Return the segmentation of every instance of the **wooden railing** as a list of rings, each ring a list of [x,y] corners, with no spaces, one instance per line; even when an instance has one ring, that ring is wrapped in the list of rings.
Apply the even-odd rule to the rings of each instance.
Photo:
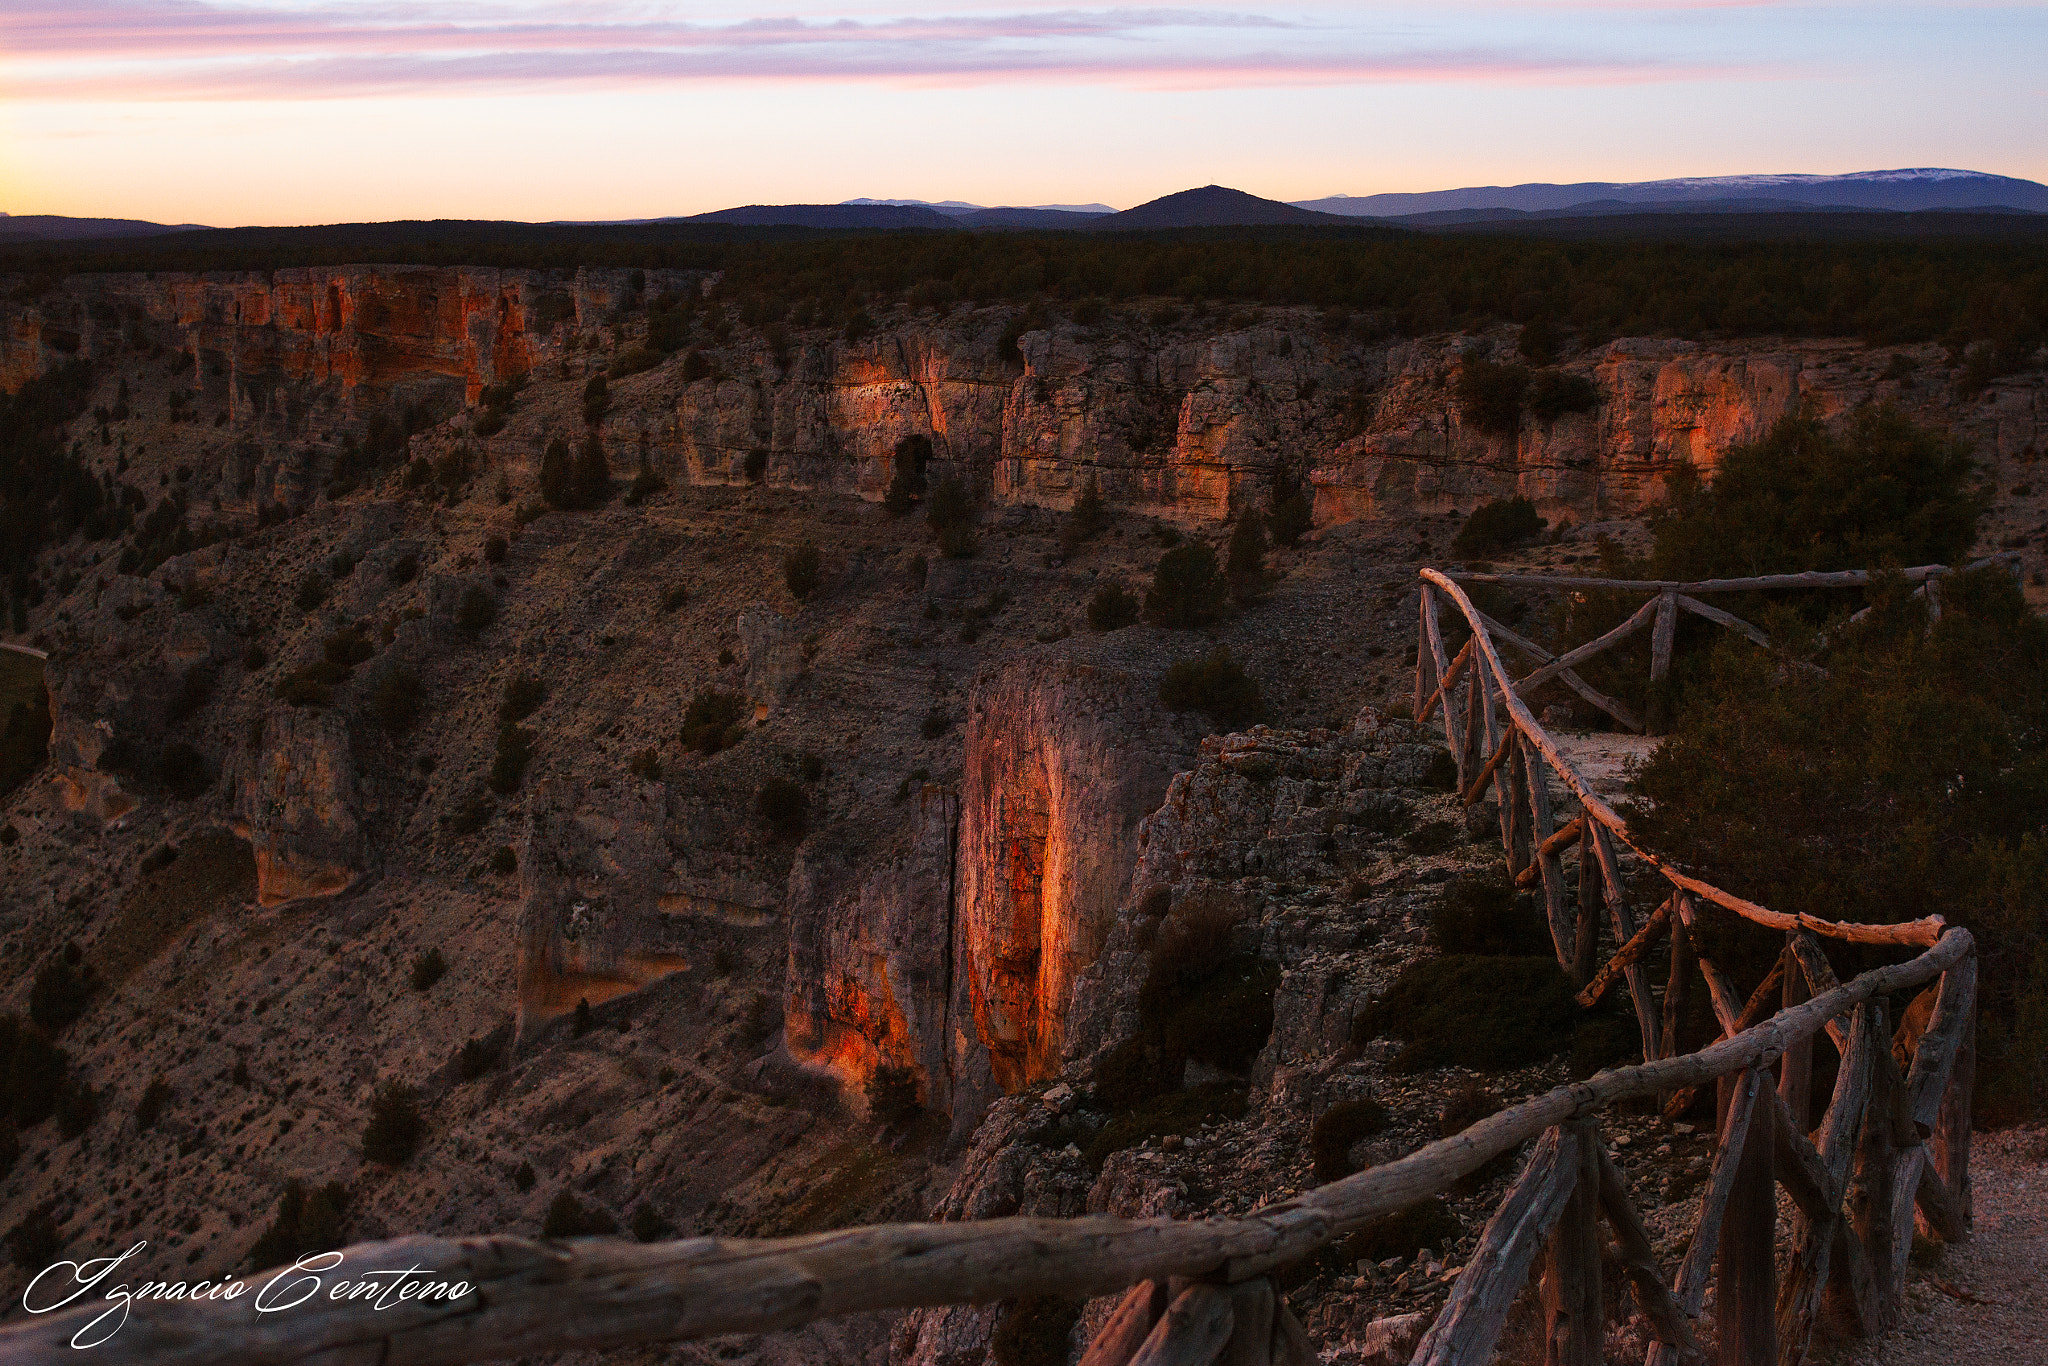
[[[1405,1156],[1232,1220],[1015,1219],[873,1226],[781,1240],[690,1239],[647,1246],[608,1240],[413,1237],[348,1247],[276,1283],[291,1288],[306,1278],[461,1286],[453,1298],[401,1298],[372,1313],[361,1300],[312,1295],[289,1309],[263,1313],[257,1293],[277,1272],[248,1277],[249,1293],[229,1302],[138,1304],[117,1333],[78,1358],[69,1345],[107,1307],[99,1302],[0,1330],[0,1366],[30,1363],[455,1363],[783,1329],[837,1314],[1048,1296],[1124,1295],[1082,1358],[1082,1366],[1315,1366],[1317,1353],[1269,1277],[1376,1217],[1435,1193],[1533,1139],[1536,1143],[1412,1359],[1430,1366],[1487,1362],[1517,1295],[1539,1273],[1547,1360],[1575,1365],[1600,1361],[1605,1328],[1598,1220],[1606,1219],[1659,1366],[1717,1361],[1798,1363],[1823,1317],[1868,1335],[1895,1316],[1916,1219],[1947,1240],[1966,1236],[1976,950],[1969,934],[1934,917],[1897,926],[1849,925],[1767,910],[1682,873],[1631,842],[1626,824],[1576,773],[1522,702],[1491,640],[1499,633],[1448,575],[1424,570],[1415,714],[1425,720],[1439,707],[1468,801],[1493,786],[1511,867],[1542,884],[1557,955],[1593,998],[1618,979],[1635,1000],[1647,1060],[1536,1096]],[[1727,1088],[1718,1146],[1688,1248],[1675,1271],[1662,1266],[1596,1126],[1599,1112],[1621,1101],[1659,1096],[1676,1107],[1709,1082]],[[1787,934],[1777,968],[1745,1004],[1691,941],[1699,899]],[[1670,1048],[1695,965],[1707,986],[1723,1038],[1682,1057]],[[1837,983],[1818,945],[1824,937],[1917,950],[1917,956]],[[1813,1036],[1825,1032],[1842,1057],[1820,1127],[1806,1131]],[[1638,925],[1625,896],[1618,845],[1671,888],[1658,910]],[[1660,1010],[1648,986],[1644,948],[1658,935],[1671,935],[1673,970]],[[1783,1185],[1797,1208],[1788,1273],[1776,1280],[1776,1186]],[[1440,616],[1444,601],[1463,613],[1474,635],[1456,664],[1444,656]],[[1584,813],[1558,828],[1550,810],[1552,776]],[[1591,968],[1603,914],[1621,948],[1603,970]],[[1562,859],[1575,848],[1580,874],[1576,915],[1566,905]],[[1895,1030],[1885,997],[1921,988]],[[1700,1318],[1710,1278],[1717,1285],[1711,1335]]]

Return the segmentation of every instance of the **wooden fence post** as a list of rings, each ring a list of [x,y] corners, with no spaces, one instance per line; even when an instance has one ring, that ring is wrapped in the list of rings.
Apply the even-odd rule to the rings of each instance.
[[[1799,1132],[1806,1133],[1809,1123],[1811,1101],[1812,1041],[1810,1036],[1788,1047],[1781,1059],[1778,1092]],[[1786,1007],[1797,1005],[1810,998],[1811,992],[1807,974],[1796,961],[1789,963],[1783,977],[1781,1004]]]
[[[1760,1098],[1754,1103],[1719,1234],[1716,1274],[1717,1361],[1723,1366],[1756,1366],[1777,1361],[1775,1322],[1775,1229],[1777,1209],[1773,1164],[1773,1118],[1776,1107]],[[1768,1085],[1768,1078],[1753,1070],[1744,1082],[1758,1096]]]
[[[1541,1291],[1545,1320],[1546,1366],[1602,1366],[1605,1324],[1602,1290],[1601,1241],[1597,1224],[1600,1190],[1600,1154],[1596,1129],[1592,1121],[1581,1118],[1568,1126],[1577,1144],[1577,1176],[1571,1195],[1547,1241]]]

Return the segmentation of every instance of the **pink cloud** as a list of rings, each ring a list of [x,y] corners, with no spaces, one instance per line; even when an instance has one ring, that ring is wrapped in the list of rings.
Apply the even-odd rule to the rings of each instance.
[[[31,0],[0,13],[0,49],[9,56],[8,95],[15,99],[305,99],[607,84],[711,81],[876,81],[916,85],[960,85],[1022,80],[1184,89],[1432,80],[1598,84],[1676,80],[1728,73],[1709,64],[1455,45],[1391,47],[1332,21],[1312,24],[1257,14],[1182,8],[1133,8],[689,23],[648,17],[644,8],[597,2],[530,9],[436,3],[289,9],[176,0]],[[1259,50],[1246,51],[1246,36],[1269,34]]]

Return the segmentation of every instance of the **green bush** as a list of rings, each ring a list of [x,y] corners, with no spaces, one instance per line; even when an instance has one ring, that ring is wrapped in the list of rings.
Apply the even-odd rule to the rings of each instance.
[[[1536,537],[1547,524],[1537,514],[1530,499],[1519,497],[1488,502],[1472,513],[1451,543],[1451,552],[1455,557],[1466,558],[1504,551]]]
[[[500,875],[509,875],[517,871],[518,863],[516,852],[509,846],[498,846],[491,854],[488,865],[492,873]]]
[[[388,582],[394,585],[402,585],[410,582],[418,575],[418,560],[416,555],[408,553],[393,560],[387,568],[386,576]]]
[[[1182,660],[1169,667],[1159,687],[1159,699],[1168,709],[1177,712],[1196,710],[1206,713],[1217,726],[1227,729],[1241,726],[1260,719],[1264,712],[1260,686],[1233,661],[1227,649],[1220,647],[1203,660]]]
[[[0,1016],[0,1100],[15,1127],[28,1128],[54,1114],[68,1078],[69,1058],[65,1051],[55,1046],[41,1027],[11,1015]]]
[[[864,1089],[870,1117],[886,1125],[899,1126],[909,1122],[922,1112],[917,1072],[910,1067],[886,1065],[876,1067],[867,1080]]]
[[[153,1129],[172,1095],[172,1090],[168,1081],[159,1073],[146,1086],[137,1101],[134,1112],[138,1127],[144,1130]]]
[[[534,733],[515,724],[502,725],[496,736],[493,762],[487,781],[492,791],[502,795],[509,795],[519,790],[533,754]]]
[[[409,981],[411,989],[417,992],[427,992],[446,974],[447,968],[446,960],[440,949],[436,946],[429,948],[417,956],[410,972]]]
[[[347,1201],[347,1189],[337,1180],[312,1189],[296,1177],[288,1181],[276,1217],[249,1252],[257,1270],[289,1264],[310,1254],[337,1250],[342,1245]]]
[[[593,508],[601,506],[609,499],[611,491],[611,472],[600,437],[595,430],[588,434],[578,450],[572,471],[573,499],[572,505],[579,508]]]
[[[787,553],[782,562],[784,580],[791,594],[800,602],[808,600],[818,589],[821,579],[822,556],[814,542],[806,541]]]
[[[564,1187],[550,1203],[543,1220],[540,1234],[544,1238],[555,1239],[579,1237],[590,1233],[588,1214],[570,1190]]]
[[[624,378],[653,368],[661,363],[664,358],[663,352],[646,347],[634,346],[619,352],[610,363],[609,372],[612,379]]]
[[[479,585],[470,585],[464,591],[459,601],[456,617],[456,623],[459,629],[472,636],[478,635],[492,625],[496,618],[496,605],[490,593]]]
[[[1353,1022],[1352,1039],[1359,1044],[1389,1034],[1406,1042],[1388,1068],[1395,1072],[1412,1072],[1450,1064],[1493,1072],[1545,1060],[1570,1046],[1579,1013],[1570,980],[1553,959],[1449,954],[1409,964],[1384,994],[1370,1003]]]
[[[949,477],[933,487],[927,501],[927,522],[934,532],[941,552],[949,558],[969,558],[976,550],[975,528],[978,517],[972,496],[963,482]]]
[[[1163,554],[1155,569],[1153,583],[1145,598],[1145,617],[1154,624],[1175,629],[1194,629],[1214,622],[1224,614],[1227,584],[1219,572],[1214,552],[1202,543],[1193,542],[1174,547]]]
[[[508,542],[504,536],[495,534],[486,538],[483,548],[483,557],[486,562],[493,565],[501,564],[506,558],[509,548]]]
[[[1099,633],[1114,631],[1134,624],[1139,618],[1141,607],[1136,596],[1116,582],[1101,586],[1090,599],[1087,609],[1087,617],[1091,629]]]
[[[67,943],[62,950],[54,954],[35,975],[29,995],[29,1017],[37,1027],[54,1037],[85,1013],[96,985],[94,972],[75,943]]]
[[[1456,394],[1464,422],[1478,431],[1492,435],[1511,436],[1519,429],[1524,395],[1529,386],[1529,371],[1518,364],[1500,364],[1468,357],[1461,365]]]
[[[672,613],[686,605],[689,599],[688,589],[682,585],[674,585],[665,591],[660,601],[660,611],[664,614]]]
[[[658,1241],[671,1230],[667,1221],[651,1203],[642,1202],[636,1209],[629,1227],[635,1240],[642,1243],[650,1243]]]
[[[681,740],[684,747],[706,755],[715,754],[738,743],[744,736],[749,707],[745,696],[706,688],[694,695],[686,709],[681,731]]]
[[[1096,478],[1091,473],[1074,499],[1060,537],[1062,552],[1070,555],[1081,546],[1099,535],[1107,523],[1106,505],[1100,493]]]
[[[534,674],[520,673],[507,680],[501,692],[501,699],[497,714],[498,721],[501,726],[511,725],[526,719],[543,704],[547,696],[546,684]]]
[[[1531,380],[1528,396],[1528,409],[1540,421],[1548,425],[1566,414],[1593,411],[1601,402],[1599,389],[1591,379],[1582,375],[1550,369],[1537,371]]]
[[[1267,546],[1261,519],[1247,512],[1238,518],[1227,548],[1225,569],[1233,599],[1241,604],[1252,601],[1262,594],[1266,587],[1264,557]]]
[[[412,1156],[425,1136],[426,1124],[419,1106],[419,1095],[412,1087],[393,1081],[379,1085],[372,1104],[370,1117],[362,1137],[362,1149],[365,1160],[396,1167],[402,1165]]]
[[[1430,942],[1443,953],[1490,956],[1555,956],[1546,917],[1532,895],[1517,892],[1506,876],[1505,865],[1497,864],[1480,873],[1460,875],[1445,885],[1430,927]]]
[[[92,1086],[75,1077],[66,1082],[60,1094],[56,1114],[59,1134],[66,1139],[77,1138],[88,1130],[97,1116],[98,1108],[98,1096]]]
[[[1388,1123],[1388,1113],[1381,1103],[1370,1097],[1361,1097],[1331,1105],[1311,1126],[1310,1150],[1315,1178],[1319,1183],[1328,1183],[1350,1175],[1359,1168],[1349,1158],[1349,1150],[1361,1140],[1383,1131]]]
[[[799,784],[787,778],[775,777],[767,780],[757,794],[756,809],[763,823],[780,839],[800,839],[804,833],[808,817],[808,798]]]
[[[47,1206],[41,1206],[28,1212],[8,1235],[10,1257],[17,1268],[30,1275],[39,1273],[54,1262],[63,1250],[64,1246],[54,1212]]]
[[[628,765],[629,771],[634,777],[653,782],[661,780],[663,769],[658,753],[654,748],[648,747],[635,752],[631,757]]]
[[[1268,528],[1275,545],[1294,547],[1313,524],[1312,503],[1307,491],[1296,485],[1282,495],[1276,497],[1268,517]]]
[[[416,722],[424,705],[427,691],[419,676],[410,669],[398,666],[384,675],[371,697],[371,710],[379,725],[388,732],[398,734],[409,730]]]
[[[766,448],[756,447],[749,450],[743,462],[743,473],[749,483],[758,484],[763,482],[769,466],[770,454]]]
[[[316,571],[308,574],[301,580],[294,598],[295,605],[303,612],[312,612],[325,603],[328,595],[328,584]]]
[[[892,478],[883,500],[885,509],[892,517],[907,514],[926,491],[926,469],[933,453],[929,438],[921,434],[909,434],[897,441],[892,458]]]
[[[542,498],[550,508],[567,508],[573,506],[575,501],[575,461],[567,442],[558,437],[550,440],[544,452],[539,473],[539,485]]]

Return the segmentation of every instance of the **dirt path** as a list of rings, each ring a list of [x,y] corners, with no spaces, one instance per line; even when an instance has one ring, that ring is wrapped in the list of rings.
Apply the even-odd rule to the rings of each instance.
[[[2048,1361],[2048,1130],[2035,1128],[1980,1135],[1974,1145],[1975,1229],[1972,1240],[1946,1250],[1935,1268],[1913,1268],[1900,1325],[1878,1341],[1847,1346],[1834,1357],[1835,1366],[1958,1366],[1980,1362],[1995,1366],[2027,1366]]]

